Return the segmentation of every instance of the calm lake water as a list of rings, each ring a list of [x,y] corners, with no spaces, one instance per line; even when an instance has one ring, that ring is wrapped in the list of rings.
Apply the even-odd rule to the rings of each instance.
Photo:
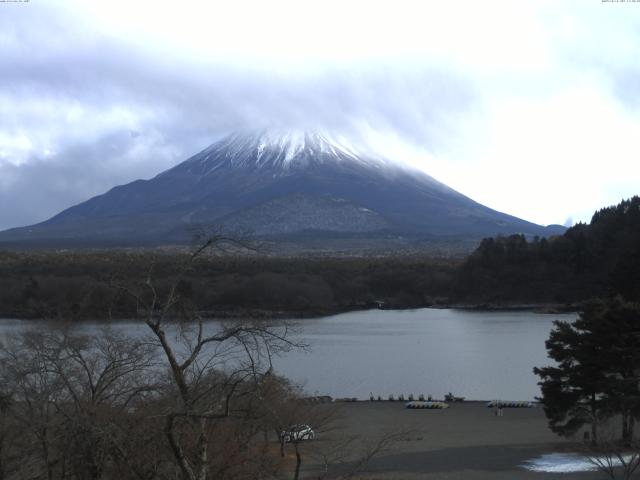
[[[274,361],[276,370],[304,386],[309,393],[326,394],[336,397],[351,397],[368,398],[370,393],[386,398],[390,394],[423,394],[441,398],[448,392],[474,399],[533,400],[540,392],[531,368],[550,364],[544,345],[555,319],[574,320],[577,314],[537,314],[529,312],[483,312],[448,309],[421,309],[397,311],[371,310],[298,321],[298,338],[310,346],[309,350],[292,352]],[[146,333],[145,327],[137,322],[116,322],[113,327],[133,336]],[[0,320],[0,336],[12,331],[18,331],[34,323],[15,320]],[[102,324],[84,324],[84,329],[98,329]]]

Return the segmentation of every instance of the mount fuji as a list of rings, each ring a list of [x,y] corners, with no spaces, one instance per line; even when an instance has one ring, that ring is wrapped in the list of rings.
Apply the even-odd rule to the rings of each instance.
[[[403,236],[408,238],[479,237],[516,233],[545,236],[563,232],[560,226],[545,227],[490,209],[457,192],[417,169],[374,155],[357,152],[346,143],[315,132],[281,132],[262,131],[231,134],[180,164],[148,180],[138,180],[119,186],[70,208],[39,224],[0,232],[0,245],[23,246],[147,246],[189,243],[194,226],[218,225],[226,229],[251,231],[257,238],[303,242],[307,239],[356,238],[374,239]]]

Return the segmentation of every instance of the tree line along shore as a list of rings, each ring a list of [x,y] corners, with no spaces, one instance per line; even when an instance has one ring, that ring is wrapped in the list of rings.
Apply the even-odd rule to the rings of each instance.
[[[577,224],[562,235],[549,238],[527,238],[517,235],[484,239],[467,258],[432,258],[426,255],[349,258],[271,257],[257,254],[229,255],[200,255],[195,262],[185,252],[108,250],[98,251],[0,251],[0,316],[15,318],[63,318],[73,320],[135,317],[137,306],[111,286],[120,280],[143,281],[152,272],[159,291],[165,291],[175,285],[179,294],[193,303],[204,315],[230,317],[297,317],[318,316],[357,309],[388,308],[446,307],[576,309],[589,299],[619,295],[628,300],[640,300],[640,197],[633,198],[596,212],[589,224]]]

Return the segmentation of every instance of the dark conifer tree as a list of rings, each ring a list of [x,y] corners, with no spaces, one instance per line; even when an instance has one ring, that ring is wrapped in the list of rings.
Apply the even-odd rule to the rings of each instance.
[[[599,342],[602,346],[599,351],[600,361],[605,365],[604,402],[611,413],[620,415],[622,422],[622,440],[625,445],[629,445],[633,438],[635,421],[640,413],[640,305],[623,301],[619,298],[610,301],[593,303],[589,305],[582,316],[585,323],[585,328],[591,327]]]
[[[591,425],[593,443],[597,442],[597,422],[618,414],[622,421],[622,442],[628,445],[632,440],[635,420],[640,416],[640,305],[615,299],[614,300],[590,302],[574,323],[555,322],[555,327],[546,343],[549,357],[557,362],[557,366],[551,367],[535,368],[533,372],[541,377],[542,402],[552,431],[564,436],[570,436],[586,424]]]
[[[542,393],[541,402],[544,408],[551,430],[562,436],[571,436],[586,424],[591,426],[591,441],[595,444],[597,440],[597,425],[599,420],[607,414],[602,398],[604,379],[603,369],[598,352],[598,344],[591,332],[582,330],[574,323],[555,321],[555,327],[546,343],[549,357],[556,361],[558,366],[552,367],[534,368],[534,373],[542,378],[539,383]]]

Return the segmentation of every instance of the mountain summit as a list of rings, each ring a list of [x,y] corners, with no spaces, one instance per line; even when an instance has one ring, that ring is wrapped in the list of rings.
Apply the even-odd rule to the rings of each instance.
[[[280,169],[284,171],[297,168],[304,168],[313,163],[316,164],[328,161],[353,161],[360,162],[364,160],[348,143],[331,138],[327,135],[318,132],[290,130],[279,132],[265,130],[260,132],[246,132],[234,133],[214,144],[183,164],[196,165],[211,167],[221,164],[237,168],[254,168],[261,169],[265,168]]]
[[[56,246],[126,246],[188,243],[193,225],[222,225],[226,228],[252,231],[257,237],[277,239],[368,237],[409,236],[463,236],[475,238],[500,234],[521,233],[533,235],[546,235],[557,232],[483,206],[416,169],[373,155],[360,153],[346,143],[316,132],[263,132],[233,133],[185,161],[149,180],[139,180],[120,186],[68,209],[40,224],[0,232],[0,244]]]

